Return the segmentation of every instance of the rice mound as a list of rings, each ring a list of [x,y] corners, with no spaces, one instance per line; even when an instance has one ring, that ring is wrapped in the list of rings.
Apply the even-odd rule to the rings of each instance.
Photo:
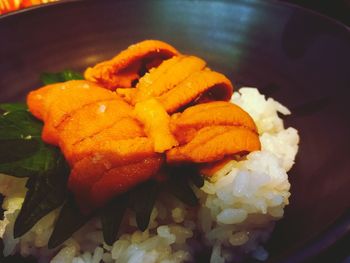
[[[149,228],[143,232],[137,230],[135,216],[128,210],[122,223],[119,239],[110,247],[103,242],[101,225],[98,219],[93,219],[77,232],[59,248],[49,251],[46,246],[59,211],[55,210],[43,218],[28,232],[20,238],[13,239],[13,228],[16,217],[23,202],[26,190],[25,185],[26,179],[20,179],[0,174],[0,191],[5,197],[3,205],[4,218],[0,223],[0,235],[4,242],[4,256],[18,253],[24,256],[33,255],[38,258],[38,262],[71,263],[127,262],[132,263],[144,262],[149,263],[155,262],[170,263],[196,261],[196,255],[205,249],[212,248],[210,262],[215,263],[240,261],[249,256],[261,260],[267,259],[268,254],[263,247],[274,227],[274,222],[282,217],[290,195],[290,186],[287,173],[293,165],[299,142],[298,132],[293,128],[284,128],[283,120],[277,114],[291,114],[288,109],[271,98],[266,99],[254,88],[242,88],[233,94],[231,102],[237,104],[249,113],[257,125],[262,146],[262,151],[253,152],[241,160],[229,162],[208,180],[201,189],[195,190],[201,204],[199,208],[189,208],[173,197],[163,194],[158,199],[152,212]]]

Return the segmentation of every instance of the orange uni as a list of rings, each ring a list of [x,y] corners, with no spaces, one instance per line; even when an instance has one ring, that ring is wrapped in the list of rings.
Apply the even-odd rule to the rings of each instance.
[[[162,60],[166,59],[178,54],[178,52],[175,48],[164,42],[156,40],[146,40],[130,46],[126,49],[110,60],[102,62],[91,68],[89,68],[85,71],[84,75],[87,80],[98,83],[109,89],[122,88],[127,88],[132,86],[133,81],[138,80],[141,74],[140,71],[159,65]]]
[[[113,197],[129,190],[138,184],[151,178],[164,179],[160,174],[162,165],[195,162],[201,167],[207,167],[209,172],[221,166],[224,161],[236,154],[243,154],[260,149],[260,142],[255,124],[249,114],[237,106],[228,102],[233,92],[233,85],[225,76],[206,67],[206,62],[194,56],[181,55],[171,46],[158,40],[147,40],[131,46],[112,59],[101,63],[85,71],[85,80],[70,81],[46,86],[29,93],[27,101],[30,110],[34,116],[44,121],[42,137],[45,142],[59,146],[71,167],[68,187],[74,194],[80,207],[84,213],[89,213],[94,209],[101,207]],[[115,92],[109,90],[118,88]]]

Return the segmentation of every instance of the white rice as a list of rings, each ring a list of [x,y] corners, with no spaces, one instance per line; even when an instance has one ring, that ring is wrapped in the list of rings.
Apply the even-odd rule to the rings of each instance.
[[[257,125],[263,150],[251,153],[241,161],[230,161],[196,192],[201,204],[200,208],[189,208],[167,194],[159,198],[152,212],[149,228],[144,232],[137,230],[135,218],[131,212],[127,212],[121,228],[124,233],[111,247],[103,242],[100,222],[96,219],[92,220],[56,250],[49,250],[45,247],[53,229],[53,225],[59,211],[54,211],[40,220],[28,233],[17,239],[13,239],[13,225],[25,196],[25,180],[0,174],[0,191],[5,197],[3,205],[5,210],[4,218],[0,223],[0,235],[4,242],[4,256],[18,253],[23,256],[34,255],[39,262],[70,263],[126,262],[133,263],[143,262],[148,263],[156,262],[171,263],[195,260],[195,253],[208,246],[212,247],[210,262],[214,263],[239,261],[248,255],[259,260],[266,260],[268,255],[263,246],[273,229],[275,221],[282,217],[290,195],[290,186],[287,173],[292,167],[298,149],[299,135],[294,128],[285,129],[278,112],[285,115],[290,113],[288,109],[271,98],[267,99],[254,88],[242,88],[232,96],[232,102],[239,105],[252,116]]]

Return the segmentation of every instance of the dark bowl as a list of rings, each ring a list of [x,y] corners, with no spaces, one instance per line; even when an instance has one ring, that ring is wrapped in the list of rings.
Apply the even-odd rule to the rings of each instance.
[[[211,67],[226,74],[237,87],[245,85],[258,87],[265,94],[273,97],[289,107],[294,114],[286,119],[286,124],[299,130],[301,139],[300,150],[290,176],[292,196],[284,218],[279,223],[268,245],[271,262],[301,262],[319,255],[349,234],[350,224],[350,164],[349,160],[350,154],[349,92],[350,84],[350,32],[345,26],[320,15],[293,6],[271,1],[243,0],[233,1],[129,1],[101,0],[97,1],[65,1],[0,17],[0,102],[11,102],[23,100],[27,92],[39,86],[39,73],[46,71],[58,71],[67,68],[81,70],[100,61],[111,57],[130,44],[145,39],[159,39],[169,42],[183,52],[197,55],[206,59]]]

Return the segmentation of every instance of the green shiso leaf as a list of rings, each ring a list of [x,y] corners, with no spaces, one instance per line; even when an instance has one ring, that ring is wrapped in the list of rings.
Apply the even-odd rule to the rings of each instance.
[[[47,85],[55,83],[68,81],[71,80],[81,80],[85,78],[79,73],[71,70],[63,70],[65,71],[54,73],[50,73],[46,72],[41,74],[40,79],[43,83],[43,84]]]
[[[0,109],[3,111],[0,116],[0,173],[4,173],[16,177],[29,177],[26,185],[28,189],[25,199],[20,212],[16,220],[14,228],[14,236],[19,237],[25,233],[39,220],[51,211],[63,204],[67,194],[67,188],[66,186],[69,173],[69,168],[63,156],[58,148],[44,143],[41,138],[42,123],[36,119],[29,113],[24,104],[17,103],[13,104],[0,104]]]
[[[135,212],[136,220],[138,228],[142,231],[146,230],[149,224],[151,213],[157,197],[158,193],[158,183],[153,180],[149,180],[137,186],[130,191],[130,204],[132,208]]]
[[[59,73],[42,73],[40,76],[40,78],[41,82],[45,85],[53,84],[55,83],[61,82],[65,81],[61,79],[61,74]]]
[[[0,115],[0,173],[2,173],[18,177],[26,177],[35,176],[57,168],[56,166],[57,156],[61,155],[58,148],[45,144],[41,139],[42,123],[36,119],[26,110],[18,110],[16,106],[14,111],[7,111]],[[9,109],[12,107],[7,107],[5,108]]]
[[[61,72],[61,75],[64,80],[64,81],[73,80],[80,80],[84,79],[83,75],[77,72],[70,70],[65,70]]]
[[[41,135],[42,123],[31,116],[27,110],[18,110],[18,106],[11,107],[7,104],[0,104],[0,109],[6,109],[4,113],[0,117],[0,173],[3,173],[19,177],[25,177],[30,176],[42,171],[47,164],[43,164],[42,160],[46,153],[44,144],[41,140],[40,135]]]
[[[69,197],[65,204],[63,206],[61,210],[57,220],[53,231],[48,242],[48,247],[49,249],[57,247],[69,238],[81,227],[89,221],[93,216],[93,214],[87,215],[81,214],[80,210],[73,197]]]
[[[42,142],[38,142],[39,146],[38,145],[38,150],[34,152],[29,156],[19,160],[11,162],[0,162],[0,172],[5,174],[17,177],[30,177],[41,176],[54,169],[57,168],[55,163],[59,152],[59,150],[55,147],[47,145]],[[20,150],[17,148],[13,148],[13,154]],[[0,151],[4,151],[1,148]]]
[[[22,111],[28,110],[27,105],[24,103],[2,103],[4,104],[0,104],[0,110],[1,110],[5,112],[10,112],[20,110],[24,110]]]
[[[12,111],[6,111],[0,115],[0,140],[13,139],[21,139],[26,140],[39,138],[41,137],[42,123],[38,120],[33,117],[27,110],[16,110]]]
[[[13,139],[9,139],[7,140],[0,140],[1,149],[0,152],[0,165],[6,163],[12,162],[27,158],[29,157],[38,150],[40,146],[39,145],[38,141],[34,140]],[[11,149],[21,149],[20,151],[14,150]]]
[[[115,197],[109,204],[102,209],[100,214],[102,226],[103,236],[106,244],[111,245],[116,241],[117,234],[125,212],[128,204],[128,196],[126,194],[119,196]]]

